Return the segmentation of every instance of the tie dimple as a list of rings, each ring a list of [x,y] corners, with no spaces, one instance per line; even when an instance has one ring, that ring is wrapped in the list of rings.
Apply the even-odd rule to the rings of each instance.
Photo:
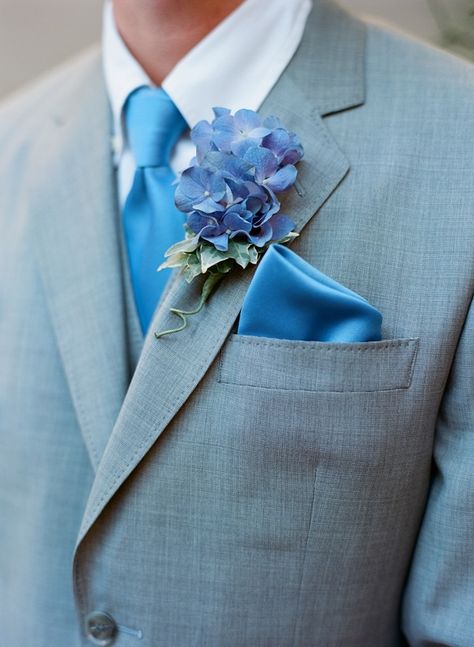
[[[185,120],[167,93],[161,88],[140,87],[129,96],[125,106],[125,119],[129,144],[138,167],[155,167],[168,166],[172,150],[186,126]]]

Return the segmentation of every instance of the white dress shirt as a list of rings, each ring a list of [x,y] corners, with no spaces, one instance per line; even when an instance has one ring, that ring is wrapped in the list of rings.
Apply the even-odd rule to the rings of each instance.
[[[213,120],[212,106],[225,107],[233,111],[243,108],[255,110],[259,108],[289,62],[299,45],[312,4],[311,0],[244,0],[244,2],[180,60],[163,81],[162,85],[180,111],[190,128],[202,119]],[[107,1],[104,7],[103,34],[103,61],[106,84],[114,119],[114,134],[113,139],[114,161],[118,169],[117,175],[119,202],[122,207],[131,186],[135,170],[135,163],[126,139],[123,116],[123,107],[130,93],[142,85],[153,87],[153,83],[127,48],[116,27],[111,1]],[[187,167],[194,154],[194,148],[187,130],[176,145],[171,161],[174,172],[178,174]]]

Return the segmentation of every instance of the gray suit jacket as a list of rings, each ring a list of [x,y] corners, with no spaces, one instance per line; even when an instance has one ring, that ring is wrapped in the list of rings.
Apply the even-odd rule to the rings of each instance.
[[[384,314],[383,342],[352,344],[286,341],[236,336],[234,325],[253,271],[238,272],[224,281],[200,315],[180,334],[156,341],[152,332],[175,324],[168,307],[194,305],[201,287],[174,277],[158,309],[143,349],[123,254],[109,141],[110,115],[96,49],[3,106],[0,117],[0,645],[7,647],[85,647],[91,643],[81,625],[92,610],[106,611],[119,625],[114,644],[124,647],[287,647],[294,646],[388,647],[400,645],[470,647],[474,644],[474,315],[470,312],[474,274],[473,68],[457,59],[379,27],[362,23],[321,0],[316,3],[300,48],[261,110],[278,116],[302,138],[306,151],[296,188],[285,198],[284,211],[293,217],[301,233],[292,248],[317,268],[365,297]]]

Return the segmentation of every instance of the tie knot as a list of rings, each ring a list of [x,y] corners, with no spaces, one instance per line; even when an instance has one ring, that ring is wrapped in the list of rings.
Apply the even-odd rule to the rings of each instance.
[[[141,87],[133,92],[128,98],[125,107],[125,118],[128,140],[138,167],[156,167],[169,165],[169,161],[172,150],[186,126],[185,120],[167,93],[161,88]]]

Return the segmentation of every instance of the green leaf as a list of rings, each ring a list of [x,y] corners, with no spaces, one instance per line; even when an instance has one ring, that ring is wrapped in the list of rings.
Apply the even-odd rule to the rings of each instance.
[[[234,241],[229,241],[229,248],[228,253],[230,258],[233,258],[238,265],[244,269],[246,268],[250,261],[250,256],[249,251],[250,243],[245,243],[236,241],[232,240]]]
[[[200,258],[201,264],[201,271],[205,274],[210,268],[227,259],[231,257],[228,252],[223,252],[218,250],[213,246],[209,244],[202,244],[199,251]]]
[[[176,253],[168,258],[158,267],[158,271],[168,268],[172,268],[183,267],[187,264],[189,254],[183,253]]]
[[[201,263],[196,252],[187,255],[187,263],[183,271],[185,278],[185,280],[189,283],[195,278],[201,274],[202,274]]]
[[[198,237],[188,233],[186,239],[177,243],[169,248],[166,253],[167,259],[160,265],[159,270],[167,268],[182,268],[185,279],[190,283],[193,279],[202,274],[207,274],[210,270],[222,274],[228,273],[237,265],[244,269],[250,264],[256,264],[262,253],[269,247],[258,249],[254,244],[230,239],[227,252],[218,250],[210,243],[198,240]],[[299,235],[295,232],[291,232],[283,239],[277,242],[284,243],[289,242]]]
[[[251,245],[249,248],[248,252],[249,252],[250,263],[255,264],[257,263],[260,255],[255,245]]]
[[[222,262],[215,266],[215,271],[216,271],[222,274],[225,274],[232,270],[235,267],[235,263],[234,259],[226,259],[226,260]]]
[[[165,253],[165,258],[179,253],[192,253],[198,248],[199,244],[199,236],[197,235],[195,236],[191,236],[171,246]]]
[[[290,242],[299,236],[298,232],[292,231],[294,232],[291,232],[285,237],[278,241],[272,241],[272,243],[274,243],[285,244]]]

